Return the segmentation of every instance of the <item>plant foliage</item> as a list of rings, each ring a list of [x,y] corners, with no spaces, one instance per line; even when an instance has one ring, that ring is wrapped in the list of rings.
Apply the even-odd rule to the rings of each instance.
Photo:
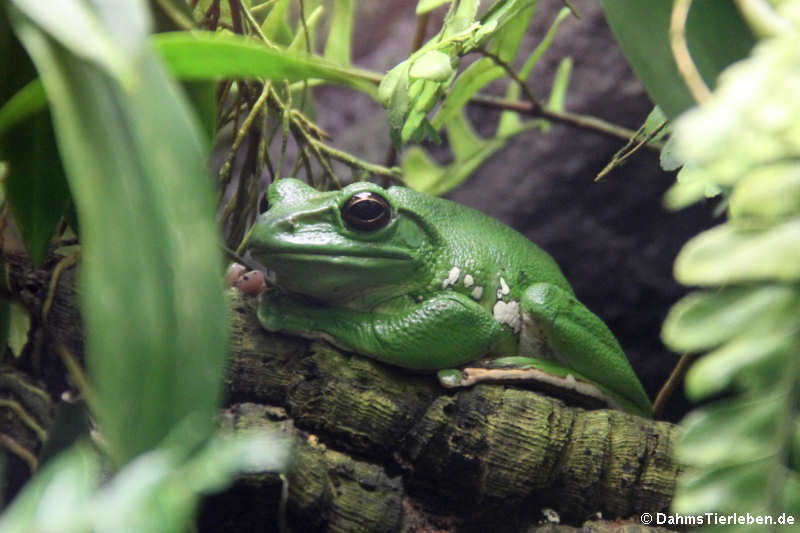
[[[691,468],[683,477],[674,501],[674,510],[690,515],[708,512],[770,515],[776,520],[783,512],[796,516],[800,510],[799,430],[798,395],[800,391],[800,254],[800,210],[797,160],[800,155],[797,90],[800,86],[800,20],[797,16],[800,1],[779,2],[773,16],[781,20],[781,29],[759,42],[748,58],[727,68],[720,76],[716,89],[705,103],[681,115],[674,123],[674,155],[685,164],[665,201],[673,208],[682,207],[711,196],[721,196],[727,208],[727,221],[693,238],[675,260],[675,277],[684,284],[705,287],[675,304],[664,325],[663,340],[677,351],[706,352],[689,370],[685,389],[692,400],[712,400],[686,417],[677,456]],[[742,524],[725,531],[780,531],[780,525]]]
[[[100,489],[102,462],[96,450],[82,442],[52,461],[17,498],[0,522],[2,531],[185,530],[200,492],[218,486],[240,468],[275,467],[280,461],[280,447],[273,445],[253,451],[259,440],[244,440],[228,445],[241,454],[220,453],[221,442],[211,439],[214,417],[220,399],[227,342],[227,321],[213,203],[213,189],[206,170],[207,149],[187,103],[149,45],[149,13],[144,2],[45,3],[14,0],[2,4],[16,34],[32,60],[46,91],[52,123],[38,111],[16,125],[23,131],[46,138],[55,133],[53,145],[36,153],[38,167],[20,163],[14,151],[20,139],[29,141],[28,150],[42,149],[43,145],[13,132],[3,138],[3,153],[9,153],[9,180],[22,180],[33,193],[40,177],[63,169],[81,222],[81,308],[87,334],[87,365],[92,384],[82,390],[100,426],[109,468],[124,468]],[[27,217],[39,216],[37,210],[25,211]],[[43,232],[48,243],[52,229]],[[64,209],[53,210],[59,219]],[[13,208],[21,202],[9,198]],[[48,217],[37,221],[53,224]],[[114,526],[123,519],[126,527]]]

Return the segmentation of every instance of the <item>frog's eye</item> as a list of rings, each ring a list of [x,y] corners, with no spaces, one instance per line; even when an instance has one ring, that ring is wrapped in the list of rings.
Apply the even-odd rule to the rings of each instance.
[[[342,208],[341,214],[346,225],[352,229],[363,231],[376,231],[388,225],[391,219],[391,208],[387,201],[378,194],[368,191],[362,191],[349,198]]]

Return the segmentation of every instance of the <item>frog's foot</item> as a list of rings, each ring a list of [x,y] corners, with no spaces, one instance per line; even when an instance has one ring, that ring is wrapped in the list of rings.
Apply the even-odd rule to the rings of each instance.
[[[437,377],[441,385],[446,388],[456,388],[460,387],[471,386],[473,383],[463,384],[466,377],[465,373],[459,369],[446,369],[437,371]]]
[[[234,287],[244,294],[249,295],[258,295],[266,289],[265,275],[263,271],[253,270],[248,271],[246,266],[238,263],[232,263],[229,268],[226,274],[226,282],[229,286]]]
[[[574,370],[566,368],[553,361],[525,357],[514,356],[495,359],[483,362],[483,366],[443,370],[437,373],[440,383],[446,388],[469,387],[479,383],[492,383],[513,384],[536,390],[563,400],[570,404],[588,408],[611,408],[627,410],[628,405],[622,405],[619,400]]]

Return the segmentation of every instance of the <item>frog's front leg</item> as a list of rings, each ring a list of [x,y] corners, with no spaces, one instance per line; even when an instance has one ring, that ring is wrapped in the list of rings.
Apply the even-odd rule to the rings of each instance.
[[[265,329],[327,339],[344,348],[405,368],[433,370],[458,366],[482,356],[505,334],[499,323],[476,302],[458,293],[441,293],[418,303],[409,302],[405,305],[393,306],[391,312],[366,312],[305,302],[274,289],[263,294],[258,313],[259,318]]]
[[[648,397],[630,365],[619,343],[603,321],[590,311],[571,294],[556,286],[546,283],[539,283],[531,286],[524,293],[521,299],[523,322],[538,329],[558,360],[566,366],[575,370],[615,396],[628,410],[647,416],[651,415],[652,408]]]

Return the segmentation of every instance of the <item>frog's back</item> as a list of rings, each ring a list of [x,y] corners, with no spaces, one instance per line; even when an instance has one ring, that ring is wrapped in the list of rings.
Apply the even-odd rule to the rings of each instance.
[[[572,293],[572,289],[557,264],[550,255],[521,234],[503,223],[476,210],[448,200],[434,197],[401,187],[392,187],[392,194],[398,201],[399,209],[405,208],[418,213],[424,213],[424,217],[440,235],[443,247],[439,259],[442,268],[450,271],[454,267],[477,282],[480,276],[492,287],[492,281],[488,278],[497,274],[517,292],[534,283],[548,282]]]

